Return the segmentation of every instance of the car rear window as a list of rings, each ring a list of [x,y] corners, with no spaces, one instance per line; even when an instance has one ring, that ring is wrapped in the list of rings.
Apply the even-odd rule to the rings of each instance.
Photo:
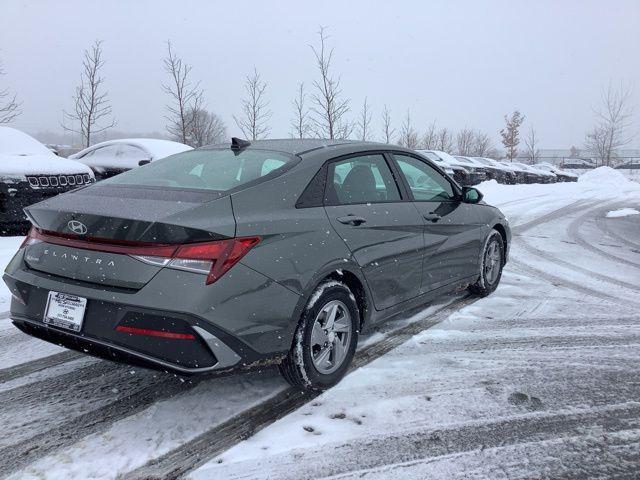
[[[285,167],[296,158],[283,153],[263,150],[253,150],[235,151],[230,149],[220,150],[194,150],[177,154],[158,161],[154,161],[142,167],[133,169],[102,182],[103,184],[120,185],[128,185],[184,189],[200,189],[224,192],[252,182],[269,175],[273,176],[284,171]]]

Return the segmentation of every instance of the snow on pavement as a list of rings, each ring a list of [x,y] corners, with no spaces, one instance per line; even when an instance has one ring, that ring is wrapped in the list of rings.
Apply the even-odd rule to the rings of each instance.
[[[616,210],[612,211],[609,211],[606,215],[607,218],[616,218],[628,216],[632,215],[636,215],[640,214],[640,211],[636,210],[632,208],[625,208]]]
[[[480,187],[489,202],[500,203],[507,216],[523,224],[566,205],[576,205],[561,216],[514,235],[511,258],[555,276],[551,281],[509,264],[497,292],[457,312],[446,321],[418,335],[389,354],[356,371],[313,402],[258,433],[192,473],[189,478],[444,478],[485,478],[571,474],[585,477],[637,472],[640,467],[640,410],[637,359],[640,355],[640,271],[640,254],[620,247],[617,255],[628,264],[584,249],[574,239],[587,227],[589,241],[616,243],[597,227],[594,215],[602,215],[602,202],[640,202],[640,186],[623,181],[622,194],[611,196],[611,185],[621,188],[616,172],[604,170],[600,182],[595,174],[573,185],[536,185],[516,187],[520,198],[509,197],[509,188],[491,182]],[[606,298],[585,295],[583,288],[608,294]]]
[[[514,230],[511,258],[497,292],[464,308],[384,356],[350,374],[340,384],[189,474],[190,478],[427,478],[496,478],[510,476],[609,476],[636,471],[640,462],[640,385],[637,380],[637,359],[640,354],[640,256],[636,247],[640,227],[637,216],[606,218],[607,211],[640,207],[640,185],[619,178],[615,170],[599,169],[570,184],[504,186],[489,181],[479,187],[488,202],[501,206]],[[13,471],[11,478],[113,478],[139,467],[287,387],[273,370],[176,386],[174,377],[85,357],[0,384],[0,424],[13,426],[0,447],[0,475]],[[47,344],[21,334],[0,319],[0,370],[16,363],[22,355]],[[29,465],[3,470],[3,462],[40,444],[46,438],[61,438],[59,446],[50,446]],[[142,397],[142,404],[109,420],[110,403],[125,401]],[[140,391],[169,389],[175,393],[146,403]],[[394,329],[391,323],[361,342],[366,345]],[[66,429],[71,440],[52,436],[53,428]],[[100,425],[92,430],[83,415]],[[7,245],[6,262],[14,251]]]

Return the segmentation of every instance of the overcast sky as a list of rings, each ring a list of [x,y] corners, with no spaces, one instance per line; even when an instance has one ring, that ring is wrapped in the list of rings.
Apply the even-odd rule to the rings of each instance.
[[[542,148],[565,148],[583,145],[584,133],[593,123],[592,108],[598,105],[601,90],[607,83],[624,81],[634,86],[634,104],[640,104],[640,1],[496,1],[286,1],[180,1],[0,0],[0,55],[6,72],[0,83],[18,94],[24,114],[13,125],[28,131],[59,131],[63,109],[70,109],[74,87],[78,83],[82,53],[96,38],[104,41],[106,84],[119,130],[138,132],[164,131],[165,97],[160,84],[167,79],[161,63],[170,38],[177,53],[193,66],[193,78],[201,80],[208,106],[226,121],[230,134],[238,134],[231,115],[239,113],[244,78],[255,66],[269,84],[267,92],[273,112],[271,137],[288,137],[293,110],[291,104],[298,82],[303,81],[310,87],[317,74],[309,44],[316,43],[319,24],[327,27],[335,54],[335,68],[341,75],[344,94],[351,99],[352,115],[356,115],[366,95],[373,109],[374,130],[380,136],[380,111],[386,102],[398,127],[408,107],[416,127],[422,132],[432,120],[456,130],[465,126],[484,130],[496,138],[505,114],[519,108],[538,132]],[[640,108],[636,108],[634,131],[640,131]]]

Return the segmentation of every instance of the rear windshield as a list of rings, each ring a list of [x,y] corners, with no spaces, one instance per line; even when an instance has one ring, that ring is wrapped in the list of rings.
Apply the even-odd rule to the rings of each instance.
[[[103,184],[144,186],[183,189],[201,189],[224,192],[257,180],[270,174],[275,175],[283,171],[285,166],[295,158],[282,153],[262,150],[245,150],[237,153],[230,149],[223,150],[194,150],[177,154],[158,161],[154,161],[142,167],[133,169],[102,182]]]

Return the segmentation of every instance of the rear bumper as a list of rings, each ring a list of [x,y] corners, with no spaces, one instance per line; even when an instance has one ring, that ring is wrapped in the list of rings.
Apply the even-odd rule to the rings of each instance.
[[[205,285],[203,275],[167,270],[161,271],[140,290],[126,290],[80,282],[32,270],[24,263],[22,249],[9,265],[3,278],[12,292],[11,318],[20,329],[36,337],[80,351],[102,357],[185,374],[193,374],[237,368],[248,368],[278,361],[288,352],[297,323],[293,319],[299,296],[281,285],[239,263],[227,275],[211,285]],[[45,324],[43,320],[49,291],[62,292],[88,298],[82,330],[78,333]],[[127,332],[117,327],[183,334],[190,338],[168,338]]]
[[[240,363],[242,359],[227,345],[208,331],[206,336],[209,340],[201,338],[211,348],[212,364],[207,366],[186,366],[163,359],[120,344],[116,344],[102,339],[59,329],[34,320],[17,316],[12,314],[12,319],[15,326],[25,333],[40,339],[86,354],[109,360],[152,369],[166,371],[184,375],[195,375],[214,371],[219,372],[239,368],[249,368],[254,365],[262,365],[280,360],[278,356],[270,360],[262,358],[252,364]]]

